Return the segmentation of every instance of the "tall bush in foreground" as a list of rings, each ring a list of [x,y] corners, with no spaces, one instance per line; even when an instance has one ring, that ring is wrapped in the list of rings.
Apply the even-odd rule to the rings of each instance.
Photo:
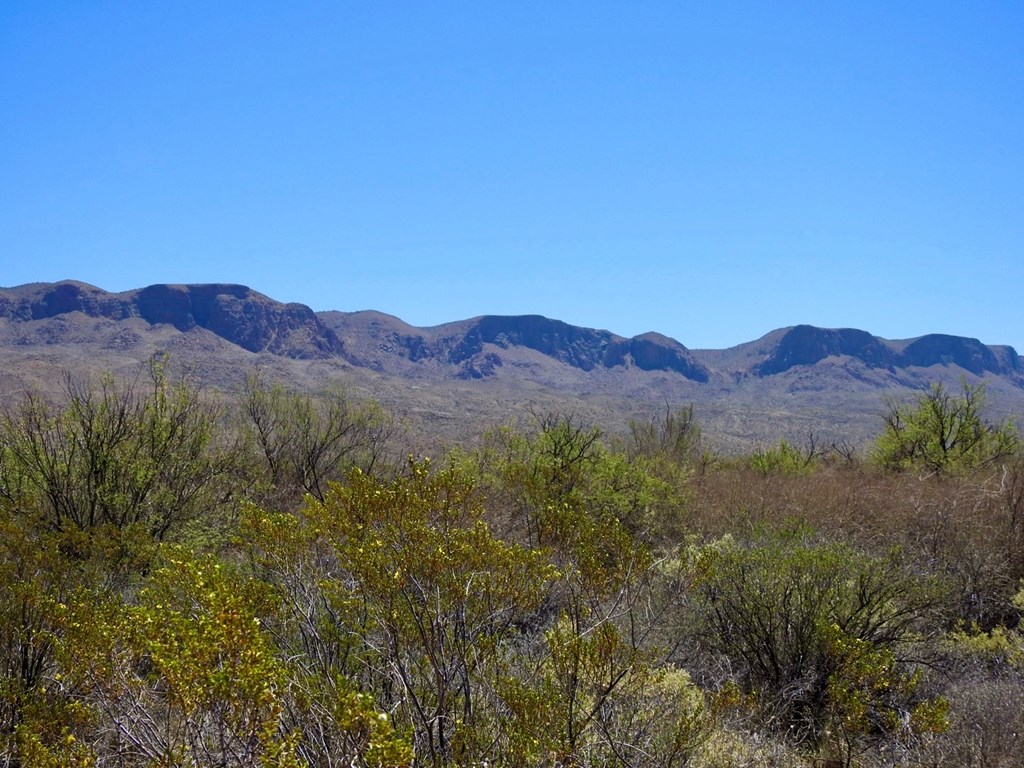
[[[340,743],[344,736],[322,726],[339,692],[356,689],[376,697],[378,706],[392,717],[397,728],[411,732],[418,764],[440,766],[484,759],[498,750],[507,713],[495,691],[509,643],[533,618],[555,573],[541,553],[497,540],[485,522],[472,482],[455,467],[434,471],[428,462],[411,461],[406,473],[386,483],[353,469],[345,485],[332,484],[322,502],[310,497],[301,515],[266,515],[254,510],[245,522],[256,571],[273,584],[283,601],[281,616],[272,628],[297,670],[296,687],[304,689],[305,705],[291,710],[289,715],[309,737],[299,748],[313,764],[324,765],[321,747]]]
[[[141,765],[300,768],[294,753],[298,734],[283,731],[280,717],[287,683],[286,669],[259,617],[271,608],[269,592],[261,584],[243,578],[224,562],[173,548],[164,551],[159,567],[146,578],[136,603],[78,600],[63,606],[58,658],[61,672],[57,678],[94,716],[89,738],[100,755],[113,751],[122,762]]]
[[[65,376],[63,401],[54,404],[35,394],[0,416],[0,670],[0,760],[15,760],[24,765],[74,764],[87,753],[74,735],[94,714],[58,676],[57,653],[67,630],[64,611],[70,606],[101,606],[132,598],[143,577],[152,567],[162,541],[191,539],[216,527],[231,484],[232,453],[221,446],[214,430],[218,413],[188,384],[168,381],[162,363],[154,361],[147,379],[122,384],[108,377],[96,382]]]
[[[185,382],[170,382],[159,360],[150,365],[148,381],[120,383],[107,376],[96,382],[65,376],[62,403],[54,406],[39,395],[29,394],[16,409],[0,417],[0,494],[19,507],[38,509],[41,522],[52,531],[93,531],[104,527],[160,540],[179,535],[188,524],[204,518],[207,523],[228,493],[232,454],[217,446],[218,409],[200,398],[200,393]]]
[[[742,690],[752,696],[766,726],[792,741],[817,749],[837,739],[848,745],[868,734],[898,733],[907,723],[914,730],[942,729],[944,722],[943,702],[920,695],[915,670],[902,660],[904,651],[931,625],[942,594],[937,585],[906,570],[897,551],[881,559],[860,554],[844,544],[814,544],[793,536],[774,536],[745,547],[726,538],[711,547],[709,572],[699,589],[698,607],[706,630],[703,637],[709,649],[727,662]]]

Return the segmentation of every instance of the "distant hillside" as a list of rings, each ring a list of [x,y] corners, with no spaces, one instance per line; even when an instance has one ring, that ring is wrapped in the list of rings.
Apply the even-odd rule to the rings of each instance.
[[[298,387],[316,388],[339,378],[357,393],[374,396],[409,419],[414,426],[446,439],[540,409],[565,409],[614,429],[666,405],[694,403],[709,435],[726,449],[742,449],[756,442],[810,434],[861,441],[874,433],[886,397],[908,397],[933,381],[986,380],[994,415],[1024,413],[1024,362],[1012,347],[987,345],[975,339],[937,334],[906,340],[885,340],[858,329],[826,329],[803,325],[772,331],[760,339],[723,350],[694,350],[656,332],[628,338],[539,316],[483,316],[424,329],[376,311],[315,313],[302,304],[284,304],[239,284],[159,285],[114,294],[84,283],[68,281],[0,288],[0,391],[7,400],[27,387],[52,387],[56,369],[132,371],[159,350],[207,385],[229,390],[238,387],[246,371],[257,367]]]

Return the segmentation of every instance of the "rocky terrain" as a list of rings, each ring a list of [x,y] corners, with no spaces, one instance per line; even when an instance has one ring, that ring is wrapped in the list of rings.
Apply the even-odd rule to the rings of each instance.
[[[412,430],[446,440],[477,433],[486,426],[548,410],[566,411],[615,431],[668,406],[693,403],[711,443],[723,450],[745,450],[758,443],[809,437],[862,444],[877,431],[886,400],[908,398],[934,381],[985,380],[992,419],[1024,412],[1024,362],[1012,347],[987,345],[975,339],[936,334],[905,340],[885,340],[858,329],[826,329],[805,325],[775,330],[756,340],[724,350],[695,350],[656,332],[628,338],[539,316],[483,316],[426,328],[413,327],[392,316],[375,311],[315,313],[303,304],[284,304],[241,285],[157,285],[115,294],[78,281],[0,288],[0,398],[9,403],[28,388],[50,391],[59,383],[61,370],[135,375],[152,355],[160,353],[206,388],[236,391],[248,371],[258,369],[293,386],[314,389],[338,381],[358,395],[375,397],[409,423]]]

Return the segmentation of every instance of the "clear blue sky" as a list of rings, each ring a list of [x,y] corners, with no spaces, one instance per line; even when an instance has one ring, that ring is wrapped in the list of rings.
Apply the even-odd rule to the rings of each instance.
[[[321,310],[379,309],[421,326],[483,314],[537,313],[626,335],[657,329],[691,347],[725,347],[796,323],[861,328],[892,339],[944,331],[1024,347],[1024,3],[1006,2],[406,2],[4,0],[0,5],[0,285],[74,278],[116,291],[162,282],[235,282]]]

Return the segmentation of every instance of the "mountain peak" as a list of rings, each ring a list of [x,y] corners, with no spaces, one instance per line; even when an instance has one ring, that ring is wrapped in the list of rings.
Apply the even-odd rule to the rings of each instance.
[[[876,337],[865,331],[851,328],[829,329],[808,325],[800,325],[773,332],[762,340],[772,339],[764,348],[764,358],[752,368],[755,375],[764,376],[778,374],[795,367],[813,365],[829,357],[848,357],[856,359],[870,369],[885,369],[914,367],[925,368],[937,365],[947,366],[954,365],[979,376],[986,373],[1015,374],[1022,370],[1020,358],[1012,347],[989,347],[976,339],[943,334],[931,334],[905,341],[891,341]]]
[[[89,317],[118,321],[138,317],[152,325],[167,324],[183,332],[198,328],[205,329],[250,352],[267,352],[293,358],[323,358],[341,355],[344,350],[336,335],[319,320],[313,311],[304,305],[277,302],[243,285],[231,284],[195,284],[189,285],[159,284],[121,293],[110,293],[85,283],[70,280],[52,284],[38,283],[0,290],[0,317],[22,321],[42,321],[77,312]]]
[[[858,358],[871,368],[887,367],[895,363],[895,353],[879,339],[864,331],[850,328],[829,329],[808,325],[798,325],[784,330],[783,334],[769,354],[753,371],[758,375],[763,376],[779,373],[799,365],[812,365],[828,357],[842,355]]]

